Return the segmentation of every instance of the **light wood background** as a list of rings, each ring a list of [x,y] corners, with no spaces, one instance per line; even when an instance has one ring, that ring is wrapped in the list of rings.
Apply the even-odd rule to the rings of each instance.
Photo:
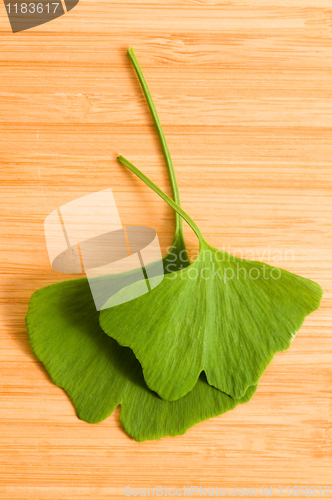
[[[332,9],[330,0],[82,0],[74,10],[59,19],[26,32],[12,34],[2,1],[0,5],[0,62],[1,245],[0,416],[0,499],[123,499],[123,487],[178,487],[193,485],[224,488],[256,488],[259,499],[262,487],[274,486],[273,497],[281,497],[277,485],[332,485],[331,363],[332,241]],[[319,282],[326,292],[320,310],[308,318],[289,351],[278,355],[265,374],[252,401],[223,416],[197,425],[184,436],[137,444],[121,430],[118,410],[102,424],[92,425],[79,421],[66,394],[51,383],[48,375],[32,354],[27,338],[24,319],[32,292],[43,286],[68,278],[50,269],[43,232],[43,220],[52,210],[75,198],[111,186],[124,224],[150,224],[158,230],[164,250],[172,242],[173,214],[169,207],[117,163],[116,154],[124,154],[170,194],[166,169],[153,123],[125,50],[133,44],[154,97],[174,159],[184,208],[193,216],[212,245],[277,265]],[[198,247],[192,231],[186,229],[188,247],[193,254]]]

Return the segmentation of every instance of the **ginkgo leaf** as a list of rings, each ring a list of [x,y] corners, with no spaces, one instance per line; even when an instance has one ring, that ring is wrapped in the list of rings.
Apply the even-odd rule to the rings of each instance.
[[[319,307],[323,291],[317,283],[283,270],[262,263],[236,258],[207,244],[195,222],[174,202],[133,165],[120,156],[120,161],[139,177],[171,206],[192,228],[199,239],[200,251],[196,261],[184,269],[167,275],[161,283],[149,293],[133,301],[101,311],[100,323],[104,331],[124,346],[130,347],[142,365],[144,378],[149,388],[159,394],[164,400],[174,401],[184,396],[193,389],[201,373],[205,372],[208,383],[236,399],[242,398],[250,386],[256,385],[276,353],[290,347],[292,339],[300,328],[306,316]],[[126,293],[125,289],[118,293]]]
[[[255,392],[255,387],[249,388],[243,399],[235,402],[231,397],[208,385],[202,375],[193,390],[183,398],[174,402],[163,401],[153,392],[147,388],[143,378],[141,366],[130,349],[119,346],[116,341],[105,335],[99,325],[99,314],[95,307],[87,279],[83,278],[63,282],[43,288],[34,293],[30,301],[28,314],[26,320],[30,343],[37,358],[42,362],[55,384],[65,389],[74,405],[79,418],[91,423],[97,423],[108,417],[118,405],[121,405],[121,423],[128,434],[138,441],[157,439],[168,435],[173,436],[184,433],[189,428],[197,423],[230,410],[238,404],[249,400]]]
[[[200,377],[193,391],[178,402],[165,402],[147,387],[143,379],[141,367],[131,350],[119,346],[117,342],[105,335],[99,325],[99,314],[95,307],[87,278],[59,283],[42,289],[34,293],[30,301],[26,322],[30,343],[37,357],[44,365],[54,383],[66,390],[74,405],[79,418],[92,423],[99,422],[108,417],[119,404],[121,404],[121,421],[126,431],[139,442],[148,439],[157,439],[167,435],[176,435],[184,433],[188,428],[203,420],[221,414],[250,399],[257,388],[252,386],[240,401],[235,401],[230,397],[207,384],[204,376]],[[176,226],[172,247],[163,260],[165,274],[186,267],[189,263],[184,241],[182,218],[176,213]],[[150,94],[133,51],[130,56],[140,80],[160,137],[169,172],[174,199],[179,203],[179,193],[173,165],[164,135]],[[127,283],[132,283],[132,272],[98,278],[102,296],[104,296],[103,287],[120,290]]]

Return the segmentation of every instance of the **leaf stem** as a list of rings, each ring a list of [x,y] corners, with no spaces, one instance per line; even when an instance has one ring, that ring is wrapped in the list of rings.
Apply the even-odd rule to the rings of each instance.
[[[128,54],[134,67],[142,88],[153,119],[160,139],[163,152],[166,162],[169,174],[172,189],[173,197],[177,205],[180,206],[180,196],[173,163],[166,139],[149,89],[146,81],[136,56],[133,48],[129,48]],[[183,226],[182,219],[177,212],[176,215],[176,232],[180,232],[183,236]]]
[[[129,169],[137,176],[148,186],[154,191],[174,210],[181,218],[185,220],[195,233],[200,241],[200,243],[205,240],[198,226],[188,214],[174,201],[167,195],[144,174],[136,167],[122,156],[119,156],[118,159],[121,163]]]

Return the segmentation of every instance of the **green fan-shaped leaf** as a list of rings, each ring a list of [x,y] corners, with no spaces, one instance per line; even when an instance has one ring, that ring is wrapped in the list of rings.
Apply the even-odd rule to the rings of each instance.
[[[30,301],[26,322],[30,343],[37,357],[44,365],[55,384],[65,389],[74,404],[79,418],[92,423],[100,422],[111,414],[116,407],[121,403],[121,421],[126,431],[138,441],[160,438],[167,435],[176,435],[184,433],[187,429],[198,422],[223,413],[250,399],[255,391],[256,387],[249,388],[243,399],[237,401],[208,385],[204,376],[200,377],[193,391],[184,398],[176,402],[165,402],[147,388],[142,375],[141,367],[131,350],[119,346],[117,342],[105,335],[99,325],[99,314],[96,310],[87,279],[80,279],[64,282],[44,288],[34,293]],[[140,81],[159,134],[170,177],[174,199],[179,203],[179,193],[172,162],[165,138],[148,88],[133,51],[128,52]],[[176,225],[172,248],[163,260],[165,273],[185,267],[189,264],[184,242],[182,218],[176,213]],[[98,284],[104,297],[104,287],[121,290],[126,284],[128,277],[128,284],[132,282],[132,272],[98,278]]]
[[[263,263],[236,258],[209,245],[192,219],[142,173],[121,156],[119,160],[137,175],[185,219],[199,237],[200,251],[196,261],[184,269],[166,276],[160,284],[149,293],[133,301],[101,311],[100,323],[105,332],[118,341],[120,345],[130,347],[142,365],[144,377],[148,387],[156,392],[165,400],[173,401],[186,395],[195,385],[203,370],[206,375],[208,383],[236,399],[242,398],[250,386],[256,385],[268,365],[276,353],[289,348],[292,340],[307,315],[318,308],[322,295],[322,289],[317,283]]]
[[[55,384],[65,389],[72,401],[80,418],[88,422],[97,423],[108,417],[120,403],[121,405],[121,423],[128,434],[138,441],[157,439],[165,436],[182,434],[190,427],[201,421],[221,414],[233,408],[240,402],[246,402],[251,398],[256,388],[250,388],[242,400],[234,401],[231,397],[208,385],[202,375],[193,390],[183,398],[175,402],[164,401],[147,388],[143,378],[141,366],[130,349],[119,346],[116,341],[108,337],[99,326],[99,314],[96,310],[87,279],[66,281],[43,288],[34,293],[30,301],[26,322],[31,345],[36,356],[44,365]]]

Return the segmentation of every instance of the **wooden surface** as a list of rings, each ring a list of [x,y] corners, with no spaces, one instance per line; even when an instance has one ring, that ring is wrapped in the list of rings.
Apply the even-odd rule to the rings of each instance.
[[[280,497],[279,485],[332,485],[331,367],[332,226],[332,10],[330,0],[129,0],[82,0],[70,14],[30,31],[12,34],[3,3],[0,3],[0,62],[1,245],[0,418],[0,499],[122,499],[125,485],[139,488],[197,486],[226,488],[229,496],[232,488],[257,488],[257,498],[262,497],[262,487],[274,486],[273,497]],[[320,310],[308,318],[289,351],[278,355],[267,370],[252,401],[227,414],[193,427],[185,436],[137,444],[121,430],[118,410],[102,424],[92,425],[79,421],[66,394],[51,383],[48,375],[32,354],[27,338],[24,319],[32,291],[65,278],[50,269],[43,232],[43,219],[58,206],[85,194],[112,187],[123,224],[147,224],[157,228],[164,250],[170,243],[174,225],[171,209],[117,163],[116,154],[124,154],[170,194],[166,169],[151,118],[125,51],[133,44],[153,93],[174,159],[184,207],[198,223],[209,242],[218,247],[269,262],[319,282],[326,292]],[[187,244],[193,255],[198,246],[193,233],[186,228]]]

